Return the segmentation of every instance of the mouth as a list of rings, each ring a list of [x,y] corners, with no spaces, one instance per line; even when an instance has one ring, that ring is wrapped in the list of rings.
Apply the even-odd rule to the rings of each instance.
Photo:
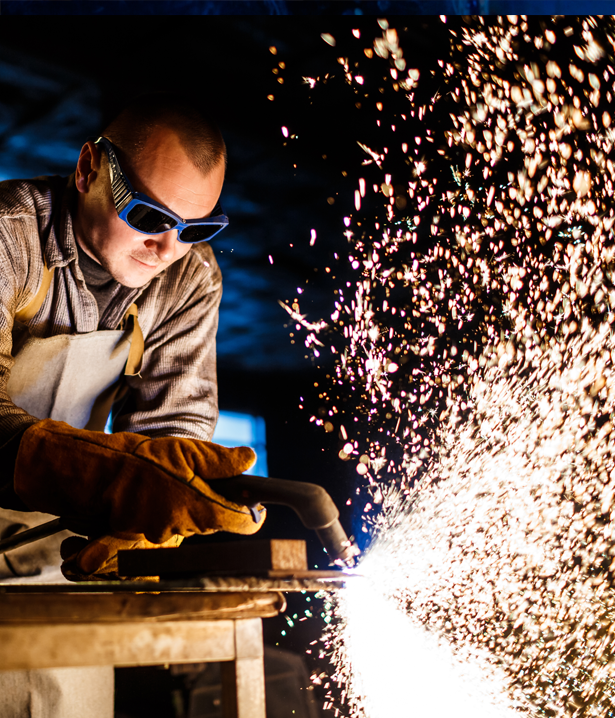
[[[160,265],[158,264],[150,264],[142,261],[132,256],[130,257],[139,265],[143,268],[150,270],[155,269]]]

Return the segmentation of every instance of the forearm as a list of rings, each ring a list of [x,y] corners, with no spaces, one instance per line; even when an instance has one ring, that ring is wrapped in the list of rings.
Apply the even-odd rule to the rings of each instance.
[[[38,419],[30,415],[26,411],[15,405],[6,390],[8,371],[5,365],[0,371],[0,508],[10,509],[20,511],[25,511],[29,510],[14,492],[13,485],[16,459],[21,439],[24,433],[29,427],[38,422]],[[4,363],[4,356],[0,356],[0,365]]]
[[[30,510],[14,491],[14,484],[15,466],[21,440],[25,431],[31,424],[29,424],[21,430],[5,443],[0,449],[0,508],[9,509],[19,511],[28,511]]]

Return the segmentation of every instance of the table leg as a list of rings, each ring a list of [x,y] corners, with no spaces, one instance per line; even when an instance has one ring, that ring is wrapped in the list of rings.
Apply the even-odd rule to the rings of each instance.
[[[266,718],[264,670],[263,656],[262,619],[255,619],[234,620],[235,628],[235,661],[221,663],[222,693],[223,714],[224,718]]]

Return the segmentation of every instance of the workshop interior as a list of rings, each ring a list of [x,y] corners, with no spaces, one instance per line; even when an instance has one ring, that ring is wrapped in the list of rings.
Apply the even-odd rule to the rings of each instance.
[[[80,149],[138,92],[162,90],[208,98],[227,145],[228,165],[220,202],[230,225],[210,242],[224,279],[217,335],[217,370],[220,416],[212,440],[224,447],[251,446],[256,464],[244,473],[215,480],[218,495],[262,525],[252,536],[221,532],[188,538],[178,547],[119,551],[116,580],[21,589],[16,582],[0,586],[0,633],[8,666],[37,668],[35,626],[48,636],[39,646],[44,668],[91,667],[114,655],[114,718],[380,718],[384,716],[609,716],[613,707],[613,540],[610,534],[612,485],[613,318],[612,103],[615,33],[612,16],[567,17],[572,2],[536,2],[529,17],[505,0],[438,1],[439,16],[425,2],[313,3],[309,12],[292,1],[249,3],[253,14],[222,12],[221,3],[174,2],[173,13],[186,15],[168,38],[164,2],[143,26],[131,2],[110,2],[72,3],[73,13],[100,17],[62,23],[40,15],[55,2],[3,2],[2,10],[19,17],[0,28],[0,181],[73,173]],[[71,528],[60,518],[0,538],[0,553],[8,553]]]

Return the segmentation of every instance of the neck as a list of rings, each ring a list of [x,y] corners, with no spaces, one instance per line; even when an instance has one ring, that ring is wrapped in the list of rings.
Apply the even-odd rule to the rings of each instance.
[[[85,214],[84,199],[82,194],[78,193],[75,213],[73,219],[73,230],[76,241],[83,252],[90,258],[98,264],[101,264],[88,244],[86,237],[87,237],[87,232],[85,231],[83,219]]]

